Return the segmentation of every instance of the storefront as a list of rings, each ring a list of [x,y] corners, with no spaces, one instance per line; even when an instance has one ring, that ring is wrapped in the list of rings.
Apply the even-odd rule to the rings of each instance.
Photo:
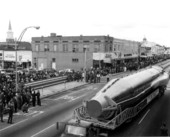
[[[32,51],[17,51],[17,59],[18,67],[22,67],[23,69],[25,68],[29,68],[31,66],[32,60]],[[4,69],[13,68],[15,68],[16,56],[16,52],[14,51],[4,51]]]
[[[3,69],[3,51],[0,51],[0,69]]]
[[[103,68],[104,67],[109,67],[113,68],[113,61],[111,61],[117,58],[118,58],[116,54],[114,53],[93,53],[93,66],[95,67],[99,67]]]

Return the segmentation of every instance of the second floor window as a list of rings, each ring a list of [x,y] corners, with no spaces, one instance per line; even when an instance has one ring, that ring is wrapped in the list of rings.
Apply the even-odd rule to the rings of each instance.
[[[35,51],[39,51],[39,45],[37,45],[39,44],[35,45]]]
[[[49,46],[50,45],[46,44],[44,46],[44,51],[49,51]]]
[[[73,44],[72,52],[78,52],[79,50],[78,44]]]
[[[58,45],[53,45],[54,51],[58,51]]]
[[[94,52],[99,52],[100,50],[100,44],[96,44],[95,46],[94,44]]]
[[[68,44],[63,44],[63,52],[67,52],[68,50]]]

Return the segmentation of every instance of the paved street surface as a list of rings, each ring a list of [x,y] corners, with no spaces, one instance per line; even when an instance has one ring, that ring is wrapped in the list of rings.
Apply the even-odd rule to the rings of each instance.
[[[83,82],[78,83],[80,87],[75,88],[61,93],[59,89],[68,89],[72,87],[76,87],[76,83],[68,84],[64,85],[56,86],[44,89],[41,91],[43,95],[42,106],[31,107],[29,110],[29,113],[25,113],[19,112],[14,114],[14,123],[11,125],[6,123],[7,121],[7,115],[4,116],[5,123],[0,123],[0,137],[54,137],[59,136],[54,124],[58,121],[66,121],[72,117],[73,112],[74,108],[75,108],[81,104],[83,100],[87,100],[93,96],[100,89],[104,86],[104,79],[102,83],[84,85]],[[166,122],[170,132],[170,117],[169,119],[170,113],[170,82],[164,96],[158,99],[156,99],[149,105],[136,117],[129,123],[124,124],[117,129],[113,132],[113,136],[160,136],[160,127],[162,122]],[[56,93],[58,94],[48,96],[44,94],[52,94]],[[118,76],[114,76],[111,78],[115,78]]]

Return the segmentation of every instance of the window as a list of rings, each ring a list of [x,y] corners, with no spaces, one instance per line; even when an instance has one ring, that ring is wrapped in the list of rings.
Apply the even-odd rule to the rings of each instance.
[[[105,44],[105,52],[108,52],[107,44]]]
[[[54,58],[52,58],[52,62],[56,62],[56,59]]]
[[[54,51],[58,51],[58,45],[53,45]]]
[[[99,52],[100,50],[100,44],[95,44],[94,47],[94,52]]]
[[[77,44],[73,44],[72,52],[78,52],[79,50],[79,45]]]
[[[86,49],[86,51],[90,51],[89,45],[86,44],[86,45],[83,45],[83,52],[85,52],[85,49]],[[87,47],[85,48],[85,47]]]
[[[37,45],[39,44],[35,45],[35,51],[39,51],[39,45]]]
[[[112,51],[113,49],[112,44],[110,44],[110,49],[108,50]]]
[[[63,44],[63,52],[67,52],[68,50],[68,44]]]
[[[50,45],[46,44],[44,46],[44,51],[49,51],[49,46]]]
[[[78,63],[79,61],[80,60],[76,58],[72,58],[72,62],[74,63]]]
[[[36,69],[36,58],[34,58],[34,66]]]

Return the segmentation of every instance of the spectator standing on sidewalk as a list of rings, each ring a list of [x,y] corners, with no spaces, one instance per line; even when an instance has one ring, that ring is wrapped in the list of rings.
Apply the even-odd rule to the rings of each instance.
[[[97,76],[97,83],[100,83],[100,73],[98,73]]]
[[[2,100],[0,100],[0,112],[1,122],[5,122],[3,120],[4,106]]]
[[[12,99],[11,99],[8,104],[9,112],[8,122],[6,122],[12,124],[13,116],[14,107],[14,103]]]
[[[110,80],[109,75],[109,73],[106,78],[108,83]]]
[[[36,94],[34,89],[33,88],[32,99],[32,105],[35,106],[36,104]]]
[[[36,95],[37,97],[37,105],[41,106],[41,102],[40,95],[39,89]]]

